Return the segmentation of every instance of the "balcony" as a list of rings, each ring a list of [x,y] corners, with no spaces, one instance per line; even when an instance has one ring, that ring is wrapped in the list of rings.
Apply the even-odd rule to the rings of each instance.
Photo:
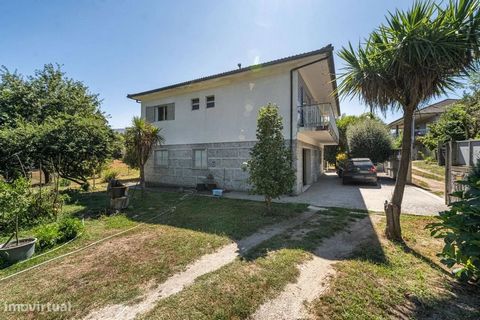
[[[337,144],[339,139],[339,133],[336,124],[334,114],[331,103],[322,103],[324,104],[305,105],[297,107],[298,115],[298,123],[299,131],[318,140],[322,143],[333,144]]]

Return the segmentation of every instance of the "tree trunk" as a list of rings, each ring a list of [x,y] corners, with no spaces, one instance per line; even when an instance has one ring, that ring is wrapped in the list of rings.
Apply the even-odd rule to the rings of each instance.
[[[140,187],[142,191],[142,194],[145,188],[145,176],[144,165],[141,165],[140,168]]]
[[[390,203],[385,203],[385,211],[387,220],[386,231],[386,235],[388,239],[396,241],[401,241],[402,239],[400,221],[401,207],[411,158],[412,134],[412,126],[413,116],[416,106],[409,106],[405,108],[404,115],[403,133],[400,163],[394,190]]]
[[[45,184],[49,184],[51,181],[51,175],[49,171],[47,169],[43,168],[42,169],[44,177],[44,182]],[[41,172],[40,173],[41,175]]]
[[[265,196],[265,201],[268,214],[269,213],[271,213],[271,202],[272,200],[270,196]]]

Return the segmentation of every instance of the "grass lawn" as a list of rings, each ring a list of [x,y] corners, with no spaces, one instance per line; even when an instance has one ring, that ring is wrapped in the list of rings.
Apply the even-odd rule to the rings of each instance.
[[[148,191],[143,199],[138,191],[130,208],[123,213],[115,216],[104,216],[106,196],[104,191],[86,193],[73,192],[71,202],[65,208],[65,213],[85,217],[86,234],[65,247],[44,256],[22,263],[0,269],[0,279],[13,273],[56,256],[75,250],[104,237],[146,222],[140,226],[119,236],[100,243],[85,250],[39,267],[1,282],[0,303],[23,303],[72,302],[72,313],[39,313],[35,312],[24,314],[25,318],[38,319],[80,318],[93,309],[110,304],[134,301],[144,288],[161,282],[201,256],[237,239],[241,238],[254,232],[263,226],[296,216],[305,209],[304,205],[275,204],[277,215],[263,215],[263,203],[245,201],[194,196],[188,197],[180,203],[176,203],[183,194],[153,191]],[[18,313],[0,313],[0,319],[19,319]],[[159,216],[159,213],[175,204],[177,209],[173,212]]]
[[[417,160],[412,162],[413,167],[417,167],[431,173],[431,175],[427,176],[424,177],[428,178],[443,181],[445,176],[445,167],[439,165],[435,163],[428,163],[425,161],[421,160]]]
[[[384,221],[374,227],[381,241],[381,247],[368,244],[359,248],[352,259],[341,262],[336,265],[337,275],[333,281],[328,292],[310,305],[310,309],[317,319],[389,319],[393,318],[408,319],[480,319],[480,290],[466,285],[461,285],[450,277],[439,263],[436,253],[440,251],[442,244],[440,240],[432,238],[424,226],[435,218],[409,216],[403,215],[402,224],[406,246],[389,243],[383,237]]]
[[[216,271],[201,277],[190,287],[177,294],[159,302],[154,310],[144,316],[143,319],[248,319],[262,303],[280,293],[288,283],[294,282],[299,273],[297,266],[312,257],[312,251],[320,245],[323,239],[330,237],[336,232],[342,230],[350,222],[367,217],[366,213],[355,213],[346,209],[333,208],[317,212],[313,218],[297,226],[291,228],[284,233],[274,237],[254,248],[242,258]]]

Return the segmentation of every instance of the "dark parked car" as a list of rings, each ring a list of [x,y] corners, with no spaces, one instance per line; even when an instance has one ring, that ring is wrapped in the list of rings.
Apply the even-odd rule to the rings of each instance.
[[[371,160],[367,158],[354,158],[346,160],[344,164],[340,170],[343,184],[351,182],[361,182],[372,183],[376,185],[378,180],[377,176],[377,172],[375,167]]]

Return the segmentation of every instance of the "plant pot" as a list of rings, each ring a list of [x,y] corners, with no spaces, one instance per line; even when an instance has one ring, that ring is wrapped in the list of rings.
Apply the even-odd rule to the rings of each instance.
[[[37,240],[36,238],[28,238],[24,239],[19,239],[18,247],[15,240],[12,240],[6,247],[2,248],[4,244],[0,244],[0,256],[4,258],[7,262],[11,263],[15,263],[19,261],[28,259],[34,254],[35,250],[35,244]]]

